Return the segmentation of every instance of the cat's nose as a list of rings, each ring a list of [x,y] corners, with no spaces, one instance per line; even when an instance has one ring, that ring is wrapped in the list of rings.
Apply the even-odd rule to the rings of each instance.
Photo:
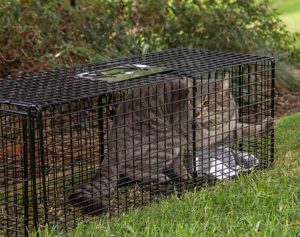
[[[196,118],[200,118],[201,116],[201,111],[198,109],[196,109],[195,112],[195,116]]]

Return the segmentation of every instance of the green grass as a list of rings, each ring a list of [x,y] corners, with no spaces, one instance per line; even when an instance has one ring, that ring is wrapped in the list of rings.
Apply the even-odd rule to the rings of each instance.
[[[298,12],[300,11],[300,0],[273,0],[269,2],[273,5],[271,6],[277,9],[280,14],[286,14]]]
[[[70,231],[66,236],[300,236],[300,230],[300,181],[299,177],[300,167],[300,113],[283,118],[275,123],[275,162],[272,168],[255,172],[249,175],[240,176],[237,180],[233,180],[220,183],[213,187],[206,188],[201,191],[188,192],[180,199],[174,195],[166,198],[162,198],[160,203],[156,203],[142,209],[134,209],[125,214],[110,220],[104,220],[87,224],[80,223],[74,231]],[[44,236],[62,236],[60,232],[55,231],[51,235],[48,231]]]
[[[300,0],[273,0],[269,2],[271,2],[271,6],[276,9],[277,9],[280,15],[280,17],[284,22],[287,26],[288,29],[292,32],[299,32],[300,34],[300,23],[299,25],[300,19]],[[297,41],[297,45],[300,49],[300,39],[298,39]]]

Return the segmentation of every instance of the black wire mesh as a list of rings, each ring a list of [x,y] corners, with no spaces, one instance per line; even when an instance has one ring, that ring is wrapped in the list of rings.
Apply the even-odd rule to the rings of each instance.
[[[37,227],[43,228],[47,224],[51,226],[57,225],[61,228],[73,228],[80,220],[88,220],[93,216],[113,215],[158,199],[160,195],[172,193],[176,189],[177,193],[197,187],[201,188],[218,180],[229,179],[243,172],[248,172],[254,168],[265,168],[272,164],[274,153],[273,125],[275,64],[272,58],[256,56],[184,49],[172,49],[138,56],[44,72],[0,79],[0,160],[0,203],[1,207],[0,222],[0,233],[8,235],[23,235]]]

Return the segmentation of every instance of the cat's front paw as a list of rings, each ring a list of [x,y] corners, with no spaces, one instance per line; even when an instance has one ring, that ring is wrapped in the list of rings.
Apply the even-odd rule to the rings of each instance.
[[[269,135],[273,132],[274,124],[274,118],[270,116],[267,116],[262,122],[262,135]]]
[[[180,176],[180,180],[183,181],[187,181],[193,178],[191,174],[187,173],[185,174]]]

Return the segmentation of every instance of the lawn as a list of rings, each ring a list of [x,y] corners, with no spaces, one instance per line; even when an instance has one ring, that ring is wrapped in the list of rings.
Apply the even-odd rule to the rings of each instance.
[[[300,113],[283,118],[275,122],[275,163],[272,168],[255,172],[248,175],[241,176],[237,179],[219,183],[215,186],[198,191],[186,193],[182,198],[178,198],[174,195],[167,198],[162,198],[160,203],[152,204],[152,206],[141,209],[134,209],[125,214],[107,221],[100,221],[87,224],[80,223],[75,231],[70,231],[66,236],[193,236],[300,236],[300,180],[299,176],[300,170]],[[52,233],[47,232],[45,236],[62,236],[57,230]]]
[[[281,19],[284,21],[287,26],[288,29],[292,32],[299,32],[300,34],[300,23],[299,25],[300,19],[300,0],[271,0],[271,6],[276,9],[277,9]],[[298,39],[297,41],[297,45],[300,49],[300,39]]]

